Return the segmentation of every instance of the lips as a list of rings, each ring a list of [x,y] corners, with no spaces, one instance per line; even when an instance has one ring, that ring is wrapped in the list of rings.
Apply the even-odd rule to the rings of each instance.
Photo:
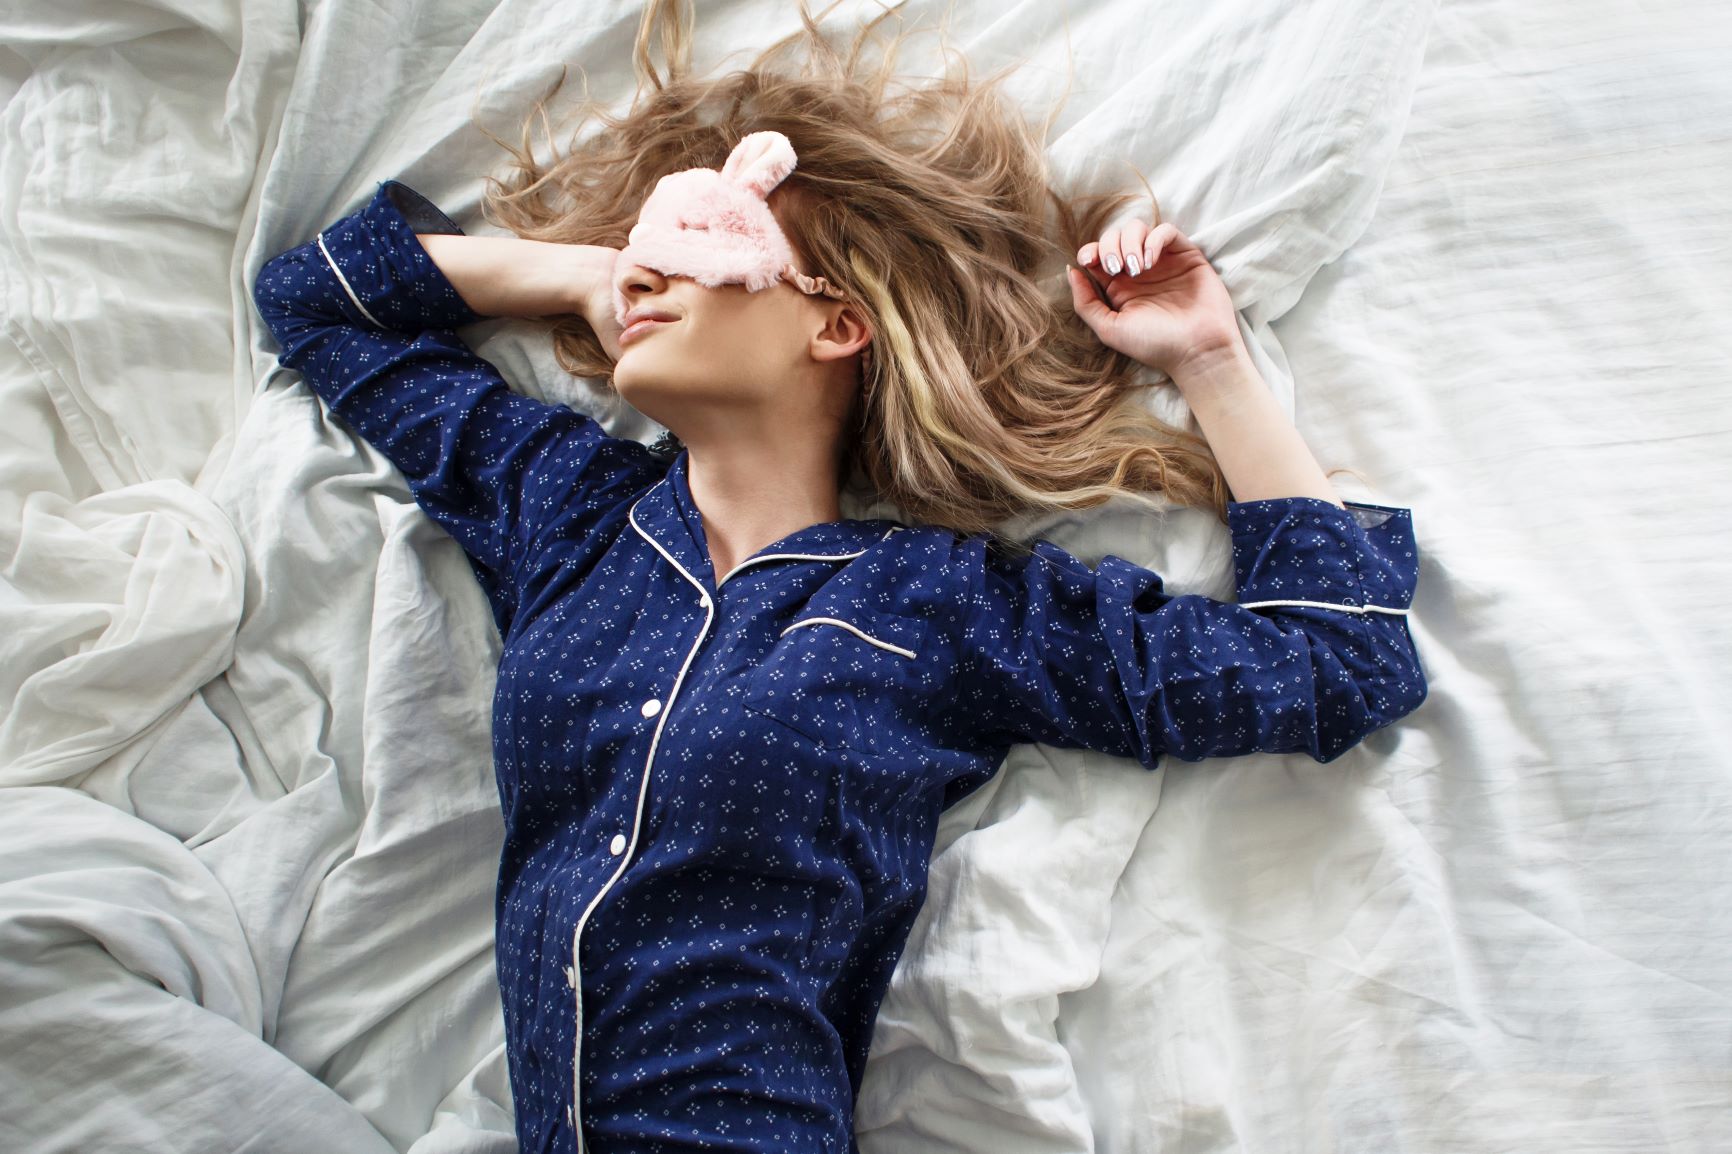
[[[634,321],[621,331],[619,342],[622,347],[627,343],[661,325],[671,323],[676,318],[655,316],[651,316]]]

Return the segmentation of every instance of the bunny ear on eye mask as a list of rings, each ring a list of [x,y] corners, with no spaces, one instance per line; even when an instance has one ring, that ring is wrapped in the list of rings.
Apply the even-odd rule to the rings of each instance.
[[[820,277],[807,277],[795,268],[793,249],[766,202],[767,195],[794,170],[798,162],[790,140],[778,131],[759,131],[741,138],[720,169],[694,168],[662,176],[641,207],[639,216],[618,259],[672,276],[687,276],[708,287],[738,282],[754,293],[786,279],[802,292],[846,299],[845,293]],[[622,323],[631,304],[615,284],[616,318]]]

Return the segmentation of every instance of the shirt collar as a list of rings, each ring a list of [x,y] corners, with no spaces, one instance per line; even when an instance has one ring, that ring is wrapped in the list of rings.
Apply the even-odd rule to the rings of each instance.
[[[664,477],[634,502],[629,517],[637,532],[697,584],[713,595],[719,580],[737,580],[758,569],[790,564],[848,561],[903,527],[892,521],[849,519],[812,524],[778,539],[737,564],[731,574],[714,574],[708,555],[708,545],[700,513],[690,492],[688,474],[688,450],[681,450]]]

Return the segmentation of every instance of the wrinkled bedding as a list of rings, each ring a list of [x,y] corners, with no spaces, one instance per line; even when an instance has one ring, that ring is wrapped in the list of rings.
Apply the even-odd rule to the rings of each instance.
[[[1081,192],[1135,187],[1134,163],[1231,289],[1261,371],[1347,497],[1413,507],[1424,568],[1411,622],[1432,686],[1424,708],[1329,765],[1271,755],[1143,769],[1091,753],[1019,746],[993,781],[947,813],[934,851],[929,896],[882,1010],[855,1122],[862,1151],[1718,1150],[1732,1147],[1730,619],[1711,594],[1727,572],[1732,411],[1727,404],[1729,25],[1714,6],[1399,4],[1162,3],[955,5],[952,41],[980,72],[1027,58],[1010,91],[1039,113],[1076,71],[1048,150],[1058,182]],[[463,2],[422,6],[90,0],[0,13],[0,1114],[4,1150],[479,1152],[515,1149],[490,933],[500,831],[487,730],[499,638],[461,551],[414,506],[399,474],[277,365],[246,293],[259,266],[399,176],[479,234],[482,179],[502,158],[470,118],[504,136],[566,62],[581,63],[597,97],[628,104],[637,6]],[[1096,562],[1108,552],[1157,569],[1177,591],[1233,595],[1225,530],[1205,514],[1113,508],[1020,525]],[[617,435],[649,441],[660,428],[555,367],[543,329],[499,320],[463,334],[523,391],[582,408]],[[697,63],[736,62],[798,25],[788,4],[727,0],[699,6]],[[930,36],[906,50],[910,68],[938,61]],[[935,23],[942,5],[908,4],[908,22]]]

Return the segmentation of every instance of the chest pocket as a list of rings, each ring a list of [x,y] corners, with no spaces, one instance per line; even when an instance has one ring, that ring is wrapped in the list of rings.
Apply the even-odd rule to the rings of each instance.
[[[922,618],[889,614],[851,605],[836,609],[809,608],[783,629],[769,655],[746,676],[741,705],[798,731],[822,745],[885,753],[915,747],[922,702],[938,687],[927,642],[928,622]]]

